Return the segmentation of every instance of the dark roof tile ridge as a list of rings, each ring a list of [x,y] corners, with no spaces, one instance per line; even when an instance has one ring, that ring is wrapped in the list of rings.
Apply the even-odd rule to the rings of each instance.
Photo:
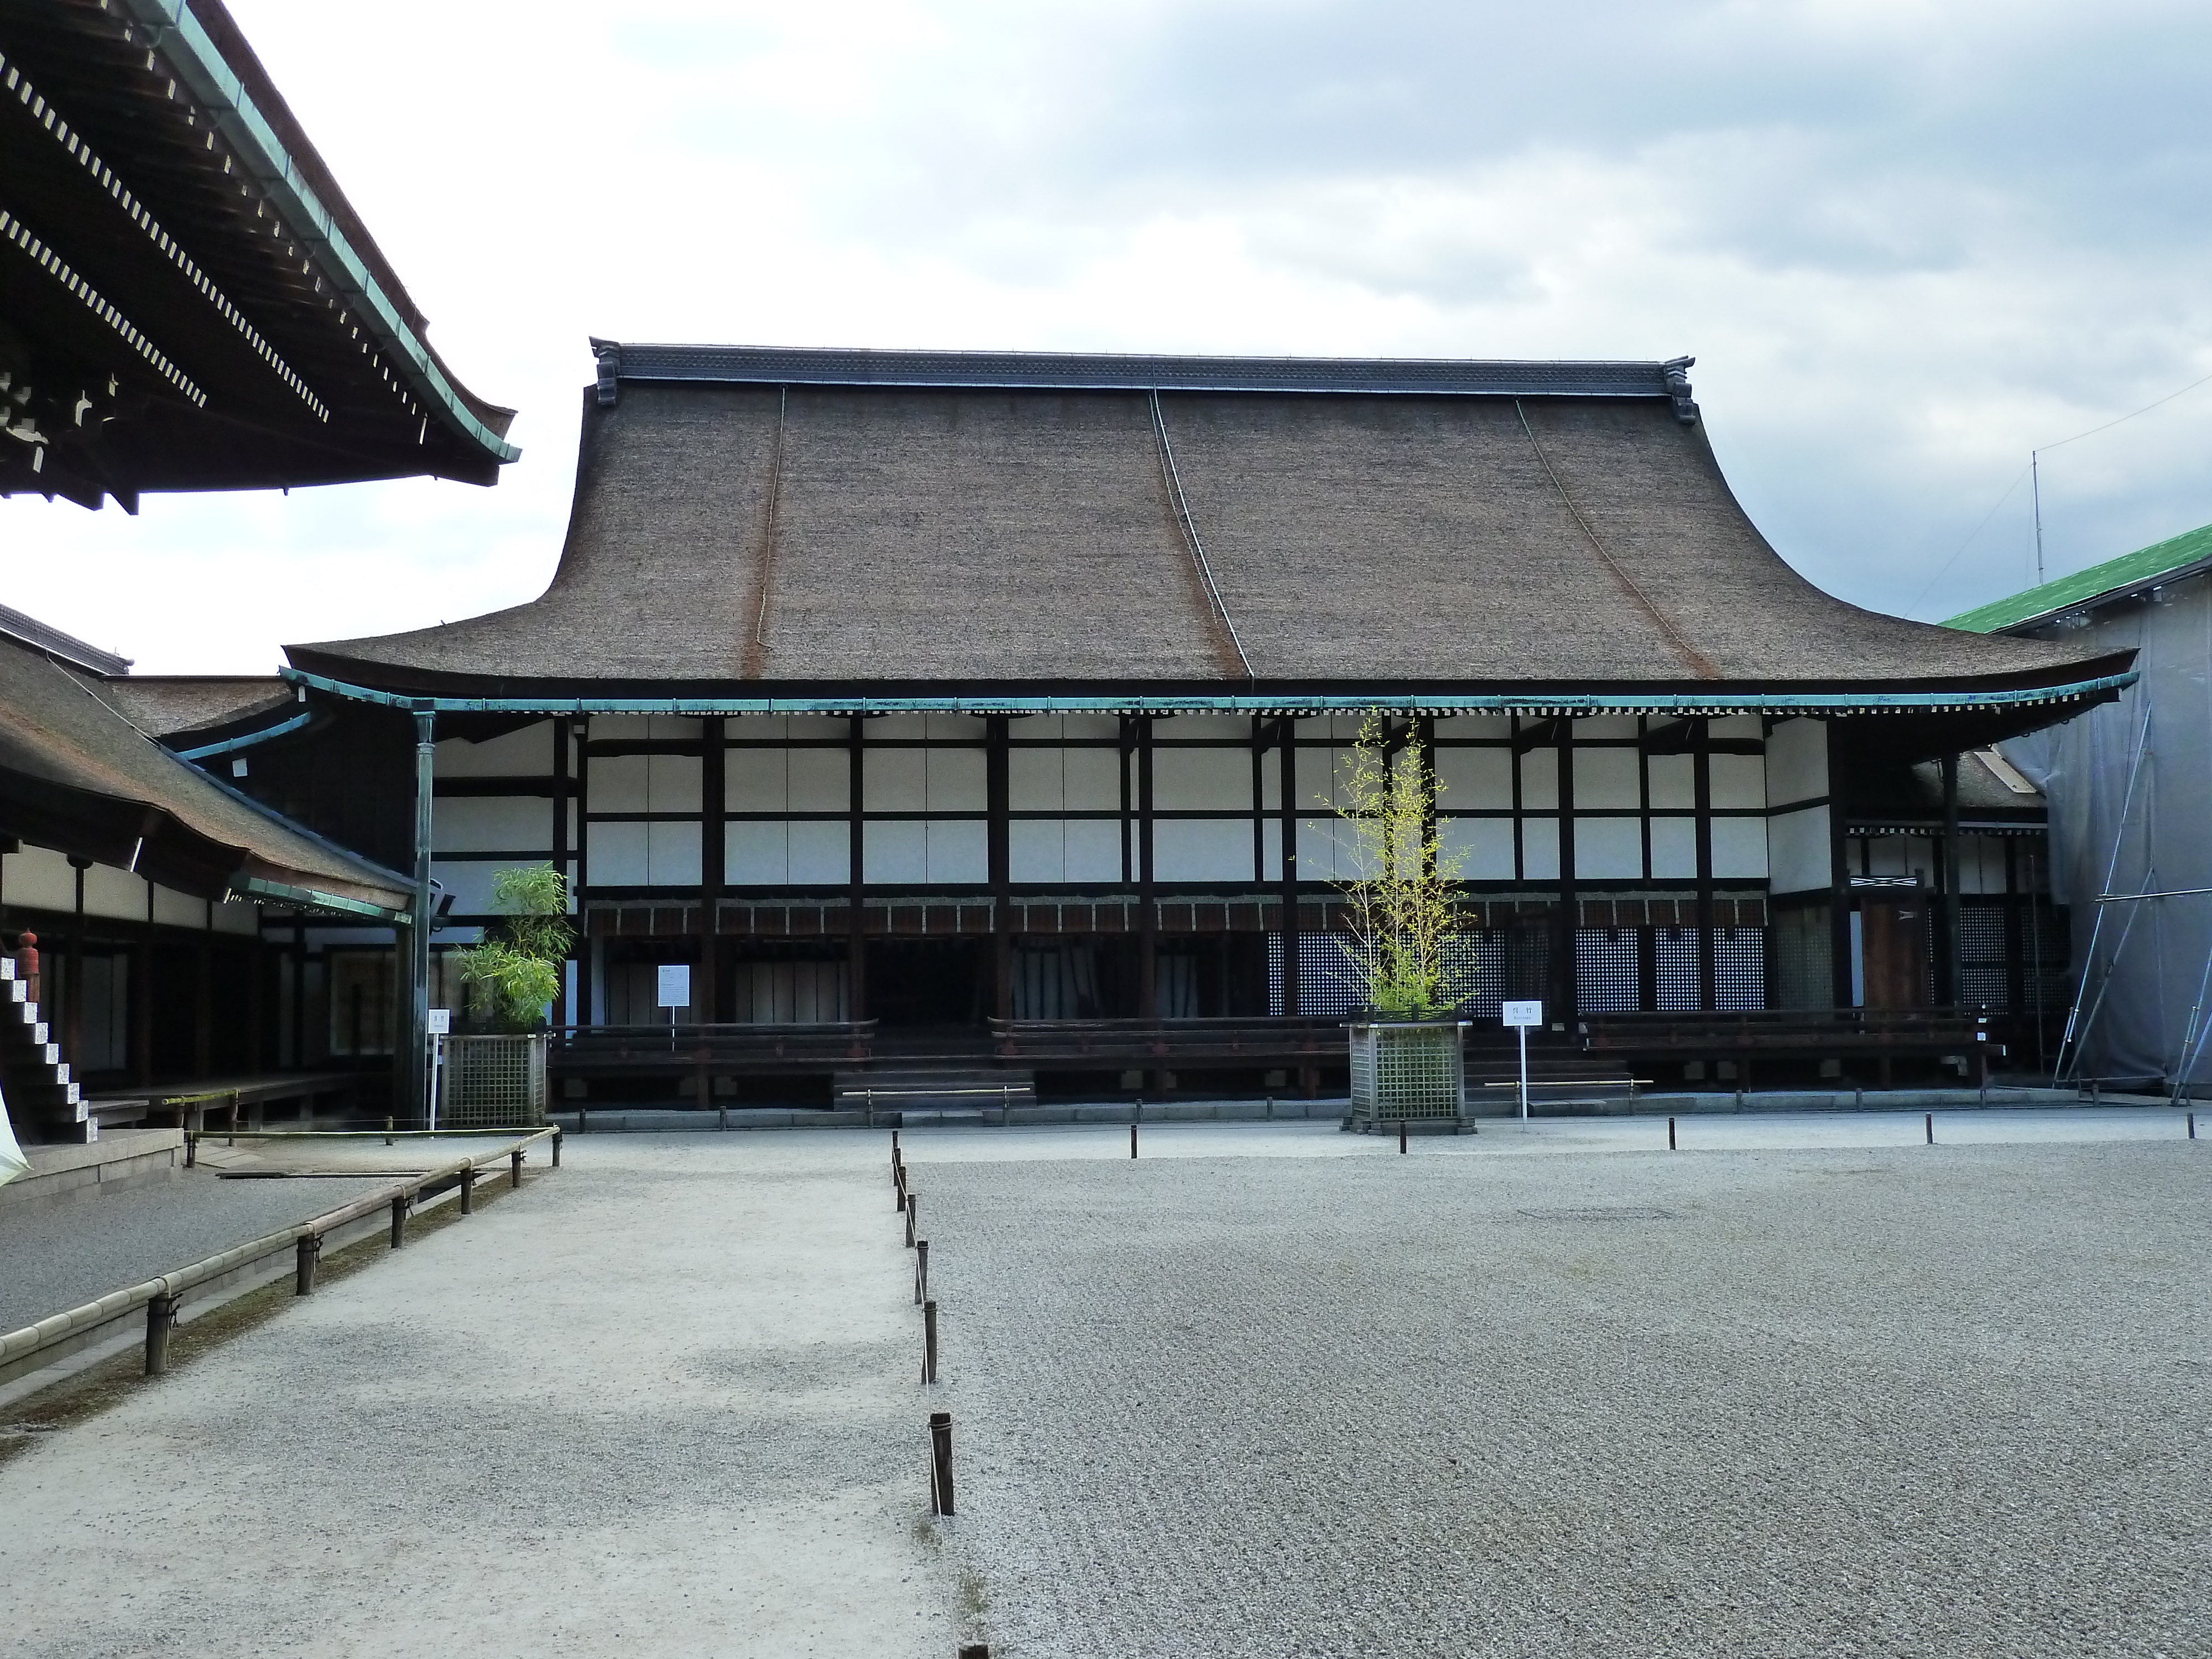
[[[47,655],[106,678],[127,676],[133,660],[103,650],[13,608],[0,604],[0,633]]]

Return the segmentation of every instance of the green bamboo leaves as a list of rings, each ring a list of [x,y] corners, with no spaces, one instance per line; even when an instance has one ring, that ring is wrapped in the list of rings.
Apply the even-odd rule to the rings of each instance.
[[[547,1006],[561,995],[562,966],[575,932],[568,919],[568,895],[563,874],[549,865],[501,869],[494,880],[493,901],[504,917],[478,944],[457,952],[463,981],[472,988],[471,1006],[479,1020],[495,1028],[532,1030],[545,1024]]]

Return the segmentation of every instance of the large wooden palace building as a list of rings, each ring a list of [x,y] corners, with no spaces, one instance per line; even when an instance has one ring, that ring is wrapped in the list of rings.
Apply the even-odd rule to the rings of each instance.
[[[1973,636],[1857,610],[1811,586],[1776,556],[1731,496],[1691,399],[1686,362],[1351,362],[690,348],[597,342],[570,532],[552,586],[531,605],[416,633],[292,647],[285,678],[304,702],[196,738],[210,764],[252,756],[251,787],[271,805],[418,879],[416,913],[442,915],[434,952],[403,976],[402,1010],[457,1000],[434,958],[483,922],[501,866],[550,860],[573,878],[581,932],[558,1024],[651,1025],[658,963],[692,965],[687,1024],[763,1028],[762,1052],[848,1063],[901,1032],[996,1034],[996,1054],[1080,1071],[1227,1063],[1205,1034],[1237,1021],[1255,1086],[1320,1050],[1291,1036],[1331,1024],[1351,1003],[1333,935],[1334,779],[1367,710],[1433,744],[1445,835],[1465,853],[1472,1012],[1541,994],[1565,1033],[1597,1018],[1942,1004],[2024,1012],[2038,902],[2039,800],[1988,746],[2114,696],[2129,660],[2040,641]],[[1141,1029],[1134,1048],[1070,1035]],[[800,1029],[842,1034],[817,1053]]]

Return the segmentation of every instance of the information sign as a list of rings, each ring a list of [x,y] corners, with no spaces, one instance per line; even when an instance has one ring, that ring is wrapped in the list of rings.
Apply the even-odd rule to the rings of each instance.
[[[657,974],[657,1006],[667,1009],[689,1007],[691,1000],[690,969],[688,964],[659,964]]]
[[[1540,1027],[1544,1022],[1543,1005],[1540,1000],[1518,1000],[1501,1003],[1501,1018],[1503,1024],[1508,1028]]]

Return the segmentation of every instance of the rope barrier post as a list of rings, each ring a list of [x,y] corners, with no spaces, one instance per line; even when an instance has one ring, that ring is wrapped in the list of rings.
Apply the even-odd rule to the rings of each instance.
[[[938,1304],[932,1298],[923,1303],[925,1347],[922,1381],[925,1385],[934,1385],[938,1379],[939,1335],[938,1331]]]
[[[1678,1150],[1677,1140],[1676,1117],[1670,1115],[1668,1121],[1668,1145],[1670,1151]]]
[[[391,1201],[390,1237],[390,1249],[396,1250],[404,1246],[409,1200],[404,1193],[395,1195]]]
[[[167,1295],[157,1295],[148,1303],[143,1373],[149,1376],[162,1375],[167,1370],[170,1333],[175,1320],[178,1298]]]
[[[894,1167],[893,1177],[895,1211],[903,1211],[908,1195],[907,1175],[904,1166],[901,1164]]]
[[[522,1170],[526,1155],[524,1148],[517,1147],[510,1153],[511,1176],[511,1188],[518,1189],[522,1183]]]
[[[550,1166],[555,1169],[560,1168],[563,1135],[560,1128],[556,1126],[551,1139]]]
[[[315,1287],[322,1238],[318,1235],[310,1233],[302,1236],[297,1242],[295,1249],[295,1296],[304,1297],[312,1294]]]
[[[1931,1146],[1935,1144],[1932,1112],[1924,1115],[1925,1144]]]
[[[1129,1138],[1129,1156],[1133,1160],[1138,1158],[1138,1126],[1133,1122],[1130,1125]]]
[[[926,1238],[917,1238],[916,1246],[915,1302],[921,1304],[927,1302],[927,1281],[929,1243]]]
[[[2195,1113],[2191,1110],[2187,1116],[2187,1138],[2191,1140],[2197,1139]]]
[[[475,1165],[464,1166],[459,1177],[459,1212],[464,1217],[473,1212],[473,1192],[477,1174]]]
[[[393,1145],[393,1136],[394,1119],[387,1115],[385,1124],[385,1145],[388,1147]]]
[[[934,1412],[928,1418],[932,1445],[932,1511],[938,1516],[949,1517],[954,1514],[951,1428],[951,1419],[949,1412]]]
[[[910,1193],[907,1196],[904,1208],[905,1215],[906,1246],[910,1249],[915,1246],[918,1200],[915,1195]]]
[[[895,1171],[901,1164],[900,1132],[896,1127],[890,1130],[891,1140],[891,1164]]]
[[[236,1137],[240,1126],[240,1097],[239,1090],[229,1091],[228,1114],[228,1145],[234,1147],[236,1143]]]
[[[197,1132],[189,1128],[185,1131],[184,1157],[184,1167],[188,1170],[197,1167]]]
[[[1407,1153],[1407,1121],[1401,1118],[1398,1124],[1398,1151],[1402,1155]]]

